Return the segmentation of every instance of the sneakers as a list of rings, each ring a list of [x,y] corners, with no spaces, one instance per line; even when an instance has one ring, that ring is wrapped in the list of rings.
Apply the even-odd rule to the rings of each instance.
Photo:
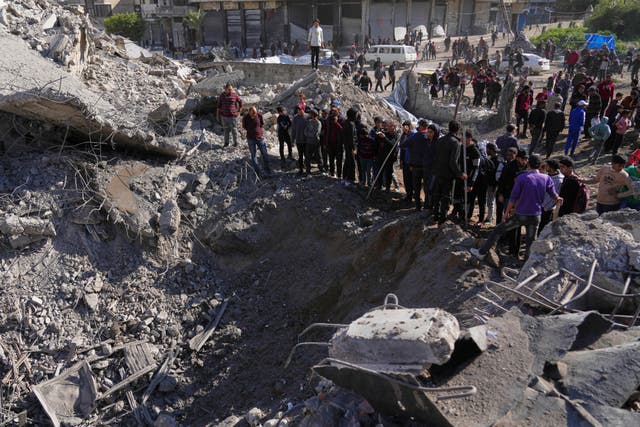
[[[482,254],[479,249],[475,248],[471,248],[469,251],[474,257],[481,261],[483,260],[486,255],[487,254]]]

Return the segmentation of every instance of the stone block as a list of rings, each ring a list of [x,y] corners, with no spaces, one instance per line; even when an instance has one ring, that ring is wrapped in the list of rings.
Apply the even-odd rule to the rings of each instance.
[[[456,317],[443,310],[434,308],[419,309],[375,310],[364,315],[336,333],[331,339],[329,353],[331,357],[381,370],[400,371],[420,370],[427,364],[442,364],[448,361],[454,349],[455,343],[461,333]]]

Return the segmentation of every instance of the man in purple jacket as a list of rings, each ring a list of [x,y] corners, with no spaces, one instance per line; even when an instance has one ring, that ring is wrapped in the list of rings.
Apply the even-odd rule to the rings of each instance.
[[[250,151],[252,165],[256,173],[260,176],[262,175],[257,162],[257,149],[260,150],[264,171],[267,176],[271,174],[268,158],[266,144],[263,136],[264,134],[263,129],[264,123],[263,116],[259,113],[258,113],[256,108],[252,106],[243,118],[242,123],[243,128],[246,132],[247,140]]]
[[[526,226],[526,254],[524,258],[528,257],[530,247],[535,238],[542,211],[542,206],[546,193],[558,204],[562,204],[562,198],[558,196],[552,180],[548,175],[540,173],[538,169],[542,163],[539,155],[531,155],[528,160],[528,170],[517,177],[507,207],[503,216],[504,221],[496,227],[488,237],[486,243],[479,249],[474,248],[470,249],[471,254],[481,260],[485,257],[491,247],[507,232],[522,226]]]

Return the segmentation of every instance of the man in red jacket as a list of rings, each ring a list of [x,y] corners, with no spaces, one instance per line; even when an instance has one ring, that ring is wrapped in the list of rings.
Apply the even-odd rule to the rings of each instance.
[[[517,132],[518,136],[522,138],[526,138],[529,111],[532,100],[531,92],[528,85],[524,85],[517,98],[515,107]],[[522,120],[524,122],[523,129],[522,133],[520,133],[520,124]]]
[[[266,144],[263,137],[264,133],[263,130],[264,122],[262,114],[258,113],[256,108],[252,106],[243,118],[242,123],[243,129],[245,129],[250,152],[252,165],[256,173],[260,176],[263,176],[257,162],[257,149],[260,150],[264,172],[267,176],[271,174],[268,158]]]
[[[574,50],[568,53],[566,60],[567,68],[567,72],[569,75],[573,75],[575,68],[576,64],[578,63],[580,59],[580,55],[577,50]]]
[[[607,74],[605,79],[600,82],[597,86],[597,89],[602,101],[600,116],[603,116],[610,102],[614,97],[615,89],[615,85],[612,79],[611,74]]]

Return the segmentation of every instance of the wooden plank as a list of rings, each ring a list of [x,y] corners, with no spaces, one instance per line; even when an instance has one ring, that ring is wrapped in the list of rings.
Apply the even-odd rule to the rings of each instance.
[[[207,327],[202,333],[198,334],[192,338],[189,342],[189,347],[196,352],[200,350],[204,345],[213,333],[217,327],[228,305],[228,299],[226,299],[222,305],[215,318]]]
[[[131,383],[137,380],[152,371],[156,368],[156,364],[152,364],[136,372],[112,387],[102,394],[98,396],[96,400],[101,400],[114,393],[122,389]]]

